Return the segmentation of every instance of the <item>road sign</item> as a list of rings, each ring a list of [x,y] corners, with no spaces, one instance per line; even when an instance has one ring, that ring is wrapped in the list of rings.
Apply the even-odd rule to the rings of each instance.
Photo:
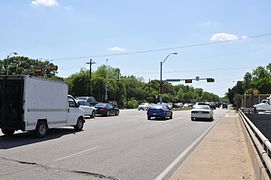
[[[180,82],[180,79],[166,79],[167,82]]]

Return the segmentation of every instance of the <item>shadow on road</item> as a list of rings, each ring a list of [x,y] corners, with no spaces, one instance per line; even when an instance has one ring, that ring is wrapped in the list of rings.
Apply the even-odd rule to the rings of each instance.
[[[38,138],[34,136],[34,133],[28,132],[19,133],[15,134],[12,136],[3,136],[5,135],[0,136],[0,149],[8,149],[26,145],[32,144],[36,143],[53,139],[59,138],[65,135],[72,134],[80,133],[81,132],[77,132],[73,129],[68,129],[64,128],[60,129],[50,129],[46,137],[42,138]]]

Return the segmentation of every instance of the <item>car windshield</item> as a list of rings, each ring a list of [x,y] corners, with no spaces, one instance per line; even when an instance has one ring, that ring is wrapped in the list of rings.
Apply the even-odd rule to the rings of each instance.
[[[94,106],[96,107],[106,107],[108,105],[104,103],[99,103]]]
[[[154,109],[164,109],[166,107],[164,105],[160,105],[157,104],[153,105],[149,108]]]
[[[195,109],[202,109],[209,110],[211,108],[207,105],[198,105],[193,108]]]

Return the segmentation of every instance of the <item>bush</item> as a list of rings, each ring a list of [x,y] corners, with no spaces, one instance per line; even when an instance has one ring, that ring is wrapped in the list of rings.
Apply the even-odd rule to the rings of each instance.
[[[132,109],[137,108],[139,104],[138,101],[133,98],[130,100],[128,100],[128,103],[126,108],[128,109]]]

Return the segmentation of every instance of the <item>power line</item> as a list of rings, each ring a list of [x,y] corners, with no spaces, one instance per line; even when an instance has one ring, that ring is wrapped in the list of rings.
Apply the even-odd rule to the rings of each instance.
[[[143,54],[157,52],[163,51],[180,49],[196,47],[207,46],[211,45],[222,44],[234,41],[232,40],[227,40],[225,41],[206,42],[187,45],[172,47],[164,48],[152,49],[146,50],[142,50],[131,52],[117,53],[113,54],[95,55],[83,56],[73,57],[69,57],[53,58],[53,60],[72,60],[77,59],[96,58],[104,57],[121,56],[126,55]],[[247,38],[240,38],[237,40],[241,41],[249,39],[253,39],[260,38],[264,37],[271,36],[271,33],[263,33],[265,34],[261,34],[255,35],[247,36]]]
[[[162,72],[165,74],[176,73],[191,72],[199,71],[202,72],[211,71],[215,72],[218,71],[231,70],[235,70],[250,69],[255,67],[231,67],[229,68],[221,68],[205,69],[192,69],[186,70],[172,71],[168,71]],[[131,75],[131,73],[136,74],[155,74],[159,73],[158,71],[154,72],[149,72],[150,71],[146,72],[129,72]],[[124,73],[125,75],[125,72]],[[128,75],[128,72],[127,73]]]

